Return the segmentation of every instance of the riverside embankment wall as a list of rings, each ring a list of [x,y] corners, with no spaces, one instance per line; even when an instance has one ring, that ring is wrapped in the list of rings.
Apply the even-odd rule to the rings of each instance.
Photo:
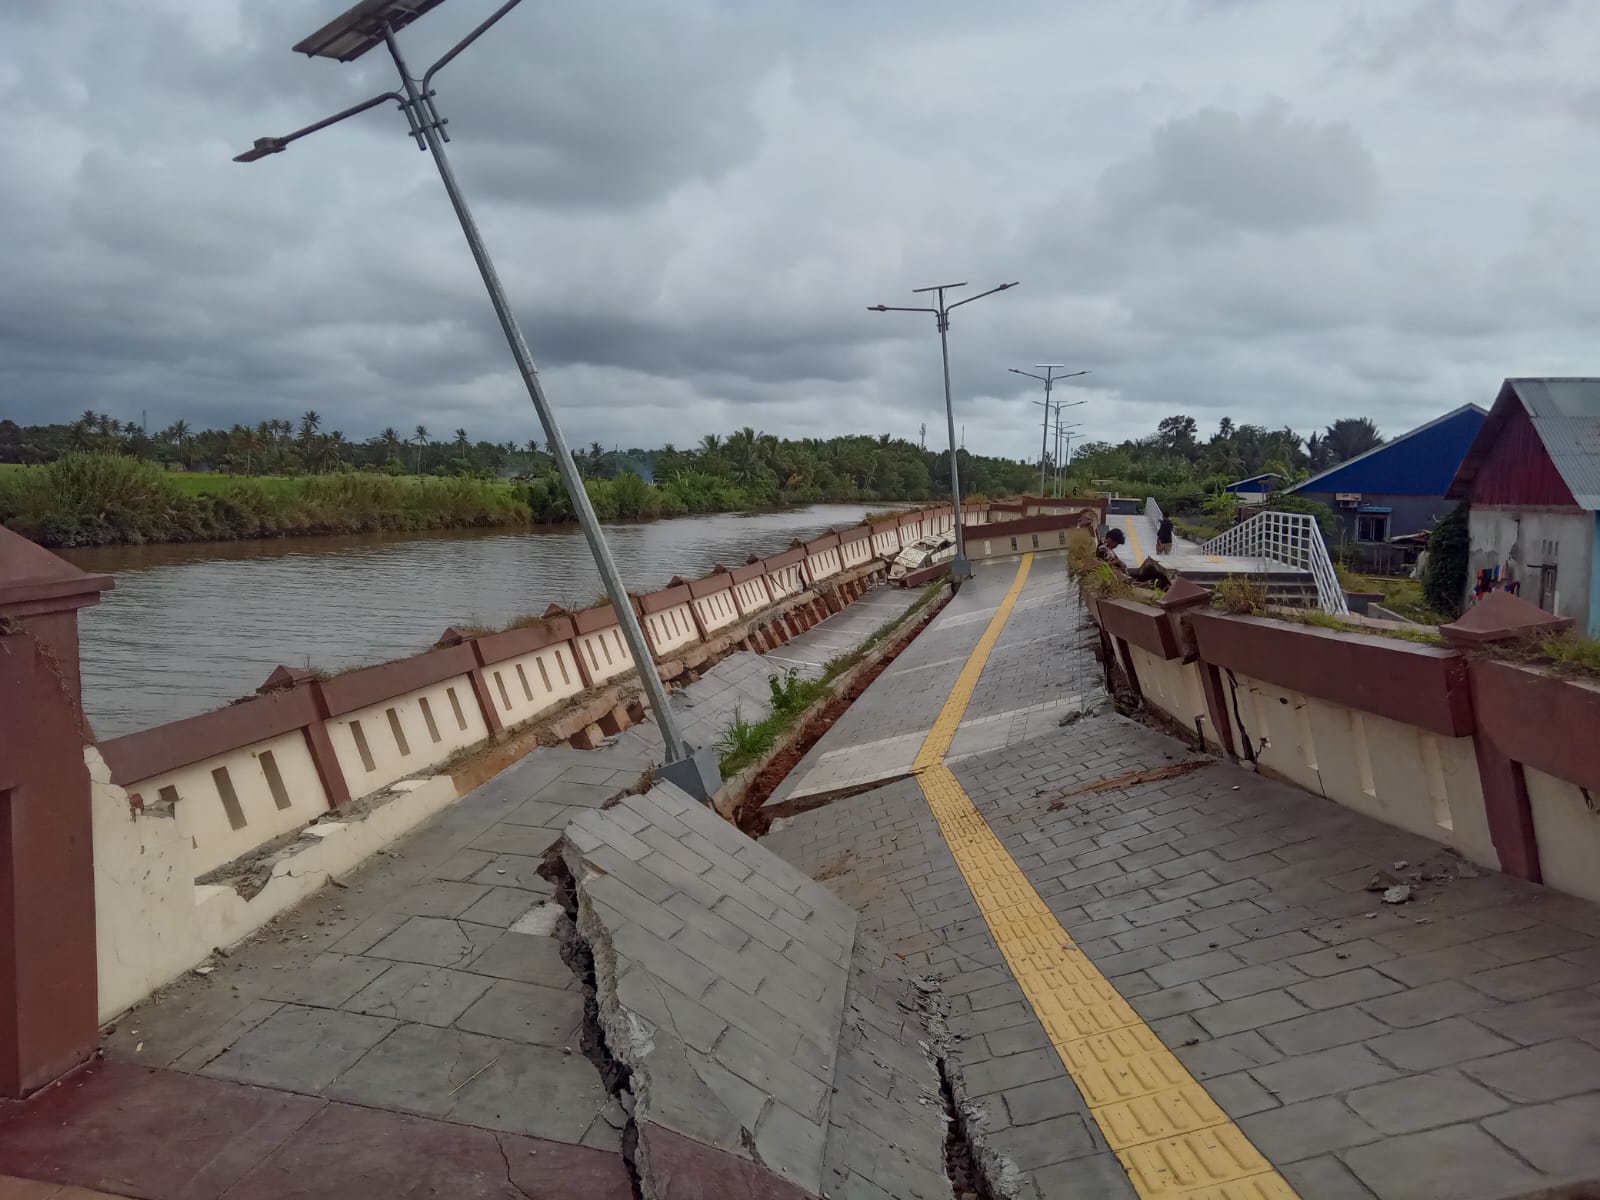
[[[280,666],[253,696],[213,712],[105,741],[89,751],[93,807],[101,1014],[109,1018],[209,955],[213,947],[231,945],[439,811],[487,775],[476,771],[456,780],[446,765],[508,743],[490,774],[542,739],[589,749],[643,717],[634,663],[610,604],[573,612],[552,609],[537,623],[496,632],[449,628],[428,652],[326,678]],[[633,597],[660,676],[687,681],[731,651],[771,651],[862,595],[902,546],[954,527],[949,505],[882,518],[794,545],[784,552]],[[966,524],[988,523],[989,513],[968,508]],[[1075,512],[1047,518],[1063,529],[1077,519]],[[997,530],[1018,519],[1003,511]]]
[[[1158,608],[1128,600],[1100,600],[1094,606],[1107,648],[1145,704],[1218,751],[1254,762],[1258,770],[1450,847],[1474,861],[1591,900],[1600,900],[1600,700],[1600,685],[1468,651],[1192,607]]]

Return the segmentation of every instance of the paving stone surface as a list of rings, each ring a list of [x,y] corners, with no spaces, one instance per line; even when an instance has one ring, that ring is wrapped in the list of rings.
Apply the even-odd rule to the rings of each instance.
[[[1180,742],[1120,717],[1105,714],[949,763],[974,804],[1066,929],[1275,1166],[1307,1197],[1517,1196],[1539,1187],[1600,1175],[1600,945],[1600,907],[1468,865],[1435,844],[1213,758],[1175,778],[1085,791],[1096,782],[1197,759]],[[974,1126],[995,1163],[1010,1161],[1037,1195],[1073,1196],[1068,1173],[1022,1165],[1042,1139],[1024,1132],[1054,1122],[1066,1166],[1095,1157],[1095,1126],[987,930],[914,780],[904,779],[783,820],[764,842],[860,911],[863,932],[880,938],[912,968],[941,975],[961,1084],[981,1114]],[[920,662],[957,659],[978,637],[995,593],[980,589],[965,612],[954,603],[862,699],[873,702],[839,744],[868,737],[879,713],[909,745],[938,708],[919,688],[960,661],[904,676]],[[1006,658],[1008,626],[965,714],[966,723],[1049,698],[1045,686],[1071,669],[1049,653]],[[1411,904],[1385,907],[1363,887],[1374,871],[1403,859],[1439,878],[1422,881]],[[1053,600],[1057,629],[1071,623],[1070,597]],[[1089,1141],[1077,1144],[1059,1124],[1075,1118]],[[1462,1165],[1435,1176],[1438,1156],[1457,1155]]]
[[[875,942],[858,940],[858,915],[833,894],[668,784],[604,810],[581,814],[568,825],[558,852],[571,881],[572,946],[593,961],[591,1051],[604,1068],[618,1063],[628,1072],[624,1106],[640,1126],[658,1126],[735,1157],[747,1159],[813,1195],[906,1195],[949,1190],[942,1155],[946,1124],[937,1068],[905,974]],[[641,1182],[647,1197],[666,1187],[653,1162],[641,1157]]]

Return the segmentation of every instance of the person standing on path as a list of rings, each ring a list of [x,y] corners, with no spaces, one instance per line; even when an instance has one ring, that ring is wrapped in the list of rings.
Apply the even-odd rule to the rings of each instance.
[[[1157,554],[1170,553],[1172,549],[1174,530],[1173,523],[1170,517],[1163,516],[1157,531],[1157,545],[1156,550]]]

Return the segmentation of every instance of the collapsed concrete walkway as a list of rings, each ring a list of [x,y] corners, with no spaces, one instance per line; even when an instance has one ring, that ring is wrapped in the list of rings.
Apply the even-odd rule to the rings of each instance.
[[[1600,1175],[1600,908],[1482,870],[1415,837],[1220,761],[1094,706],[1098,679],[1059,555],[986,565],[805,758],[774,802],[789,812],[758,845],[667,787],[611,803],[650,755],[640,733],[593,753],[539,751],[250,949],[121,1021],[102,1063],[0,1120],[0,1171],[132,1196],[426,1195],[516,1197],[827,1197],[844,1200],[947,1196],[955,1186],[999,1197],[1502,1199]],[[759,700],[768,668],[729,660],[691,690],[697,718]],[[1380,870],[1414,881],[1411,900],[1391,907],[1365,888]]]
[[[299,1196],[387,1194],[409,1194],[413,1182],[439,1196],[631,1196],[621,1150],[626,1118],[583,1048],[584,994],[554,935],[563,916],[539,867],[569,821],[639,787],[662,750],[657,726],[647,720],[592,751],[540,747],[352,875],[126,1015],[104,1033],[105,1061],[18,1111],[0,1114],[0,1171],[151,1198],[283,1194],[289,1176]],[[769,708],[768,677],[786,666],[745,651],[729,656],[672,699],[689,743],[713,745],[736,711],[758,721]],[[882,587],[784,645],[785,656],[813,671],[913,604],[918,593]],[[353,1136],[363,1145],[341,1160],[335,1147]]]
[[[943,653],[983,660],[939,712],[912,679],[886,672],[862,698],[865,711],[904,712],[903,734],[928,734],[916,775],[782,821],[763,843],[834,889],[909,967],[938,974],[948,1009],[949,1067],[996,1194],[1044,1198],[1109,1196],[1501,1198],[1600,1174],[1600,908],[1475,867],[1433,845],[1303,792],[1187,750],[1181,743],[1110,714],[952,762],[948,728],[1049,697],[1047,672],[1017,671],[1007,649],[1029,643],[1013,625],[1030,601],[1054,590],[1060,566],[1040,560],[1019,590],[1007,570],[983,572],[941,615]],[[1410,902],[1389,907],[1365,887],[1380,870],[1416,880]],[[842,721],[815,749],[836,761],[865,735]],[[980,624],[1008,583],[1018,600],[1009,622]]]

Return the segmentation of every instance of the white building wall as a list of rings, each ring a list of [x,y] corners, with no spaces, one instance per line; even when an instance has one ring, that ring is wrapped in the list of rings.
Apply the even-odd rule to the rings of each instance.
[[[1596,514],[1473,507],[1468,517],[1470,543],[1466,600],[1470,603],[1480,570],[1499,570],[1501,583],[1511,579],[1520,582],[1520,597],[1560,616],[1573,617],[1577,632],[1584,633],[1591,629],[1591,601],[1596,533]],[[1555,565],[1554,596],[1546,595],[1541,605],[1541,565]]]

